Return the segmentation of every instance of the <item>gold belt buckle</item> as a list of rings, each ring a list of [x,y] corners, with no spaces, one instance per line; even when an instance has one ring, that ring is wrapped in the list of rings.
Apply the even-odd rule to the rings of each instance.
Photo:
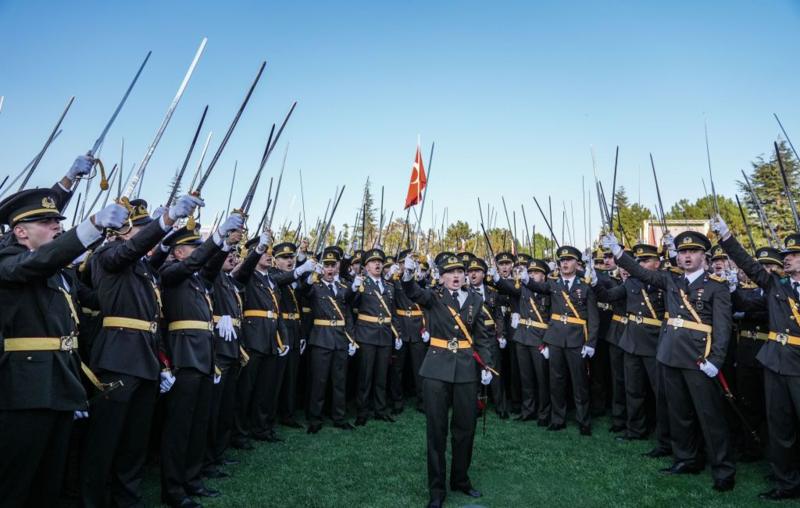
[[[622,321],[621,319],[622,324],[627,324],[629,320],[628,317],[622,317]]]
[[[634,319],[634,322],[638,324],[642,324],[643,320],[642,316],[635,315],[633,319]]]
[[[683,318],[681,317],[675,317],[673,321],[673,325],[676,329],[683,326],[684,322]]]
[[[447,349],[452,352],[456,353],[458,349],[458,340],[457,338],[453,338],[448,341]]]
[[[214,327],[213,322],[209,322],[208,324],[207,322],[207,327],[208,331],[212,332],[214,331]]]
[[[776,337],[777,342],[784,346],[787,344],[788,340],[788,334],[784,333],[778,333]]]
[[[406,310],[405,313],[406,311],[406,317],[408,318],[412,317],[412,312],[414,311],[410,310]]]
[[[384,325],[384,316],[379,316],[378,319],[378,324]]]
[[[335,318],[331,318],[330,321],[330,326],[335,327],[336,325],[337,320]]]
[[[157,331],[158,323],[154,321],[150,323],[149,328],[150,333],[151,333],[155,334]]]
[[[563,324],[567,324],[567,319],[569,318],[565,315],[561,315],[560,320]]]
[[[75,336],[74,335],[64,336],[60,338],[60,351],[70,351],[73,349]]]

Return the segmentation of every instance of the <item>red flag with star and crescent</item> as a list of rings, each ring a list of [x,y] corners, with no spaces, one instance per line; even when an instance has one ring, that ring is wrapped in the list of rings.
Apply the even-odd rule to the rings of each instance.
[[[406,209],[419,203],[422,198],[422,192],[426,187],[427,179],[423,164],[422,155],[419,146],[417,146],[415,161],[413,165],[410,182],[404,209]]]

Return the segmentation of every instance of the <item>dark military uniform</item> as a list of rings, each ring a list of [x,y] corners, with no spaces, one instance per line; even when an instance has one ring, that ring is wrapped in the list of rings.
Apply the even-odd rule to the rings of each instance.
[[[596,346],[599,321],[595,295],[591,286],[576,273],[569,287],[563,278],[548,277],[545,282],[539,283],[529,280],[527,284],[529,290],[551,296],[551,312],[549,326],[543,339],[549,350],[550,383],[552,411],[550,429],[558,430],[564,427],[567,407],[566,399],[567,377],[571,382],[576,410],[576,420],[584,433],[589,433],[591,422],[588,377],[586,367],[587,361],[581,355],[583,346],[592,347]],[[558,253],[559,257],[573,257],[580,260],[580,253],[576,248],[562,246]]]
[[[702,467],[695,418],[699,419],[712,472],[716,485],[732,484],[736,472],[729,443],[722,394],[717,383],[698,368],[698,362],[705,360],[721,368],[726,354],[732,319],[729,289],[717,278],[703,272],[690,283],[686,276],[670,271],[652,271],[643,268],[628,255],[624,253],[618,260],[619,265],[644,283],[658,287],[665,291],[665,308],[670,317],[658,345],[656,358],[664,367],[662,373],[668,400],[670,419],[670,434],[676,463],[670,469],[670,473],[694,471]],[[709,249],[708,239],[698,233],[684,232],[675,239],[679,249]]]
[[[286,347],[281,338],[286,336],[285,326],[280,314],[278,287],[268,273],[262,273],[256,269],[262,254],[258,253],[255,245],[257,238],[248,244],[252,249],[233,277],[244,286],[244,322],[242,328],[243,335],[241,341],[250,360],[242,371],[237,388],[237,395],[234,440],[236,446],[244,446],[248,437],[269,441],[275,441],[279,439],[274,431],[281,382],[285,368],[285,362],[279,360],[279,355]]]
[[[508,279],[502,279],[497,282],[498,291],[515,296],[520,316],[519,324],[514,334],[513,339],[517,352],[521,382],[522,398],[520,420],[537,419],[541,426],[549,425],[551,408],[548,362],[541,353],[544,346],[543,338],[547,329],[550,315],[550,296],[532,291],[527,287]],[[543,260],[532,260],[528,265],[528,270],[536,270],[548,275],[549,269]]]
[[[190,256],[182,261],[175,259],[164,264],[160,271],[165,319],[168,332],[165,336],[164,350],[177,379],[165,398],[165,416],[161,450],[162,500],[175,504],[189,495],[207,490],[200,477],[206,445],[214,374],[214,333],[211,288],[225,258],[216,255],[221,251],[212,236],[195,249]],[[200,242],[199,225],[197,232],[184,228],[169,238],[172,248],[183,244],[196,245]]]
[[[60,490],[74,410],[88,410],[86,392],[80,380],[80,361],[77,354],[77,283],[63,269],[89,246],[84,231],[91,231],[93,241],[100,238],[100,233],[89,224],[86,230],[83,224],[33,251],[18,243],[10,231],[0,252],[0,324],[3,348],[0,354],[0,442],[0,491],[6,506],[54,506]],[[7,224],[53,217],[63,219],[56,206],[56,195],[48,189],[33,189],[10,196],[0,206],[0,222]]]
[[[102,320],[102,327],[92,346],[90,365],[102,382],[124,381],[122,387],[98,399],[92,404],[88,432],[81,465],[81,496],[83,506],[106,506],[110,486],[113,505],[130,506],[141,502],[140,490],[151,424],[158,393],[158,383],[160,371],[158,329],[162,311],[160,297],[153,273],[144,258],[148,251],[159,242],[166,233],[160,222],[150,220],[146,203],[133,200],[134,211],[130,218],[140,229],[131,239],[111,241],[96,250],[90,260],[92,282],[97,291]]]
[[[391,417],[387,414],[386,385],[391,352],[394,348],[395,332],[398,328],[396,313],[394,286],[381,278],[375,279],[366,275],[361,286],[351,293],[351,305],[359,311],[355,324],[355,339],[359,346],[358,396],[357,400],[358,410],[357,424],[365,423],[371,409],[376,418],[391,421]],[[364,265],[371,259],[385,259],[383,252],[378,249],[372,249],[364,255]]]
[[[735,238],[731,237],[720,242],[733,261],[763,290],[768,310],[769,330],[766,341],[757,353],[757,359],[764,367],[764,382],[769,442],[769,457],[778,490],[800,495],[800,471],[796,446],[798,438],[798,416],[800,412],[800,318],[800,311],[797,303],[800,299],[797,281],[769,272],[748,254]],[[795,234],[787,237],[785,254],[795,254],[800,252],[800,235]]]
[[[616,300],[608,302],[601,301],[598,297],[598,307],[601,323],[601,335],[607,344],[608,352],[608,365],[611,389],[611,430],[617,432],[625,429],[627,416],[626,406],[624,358],[624,352],[620,347],[620,340],[625,329],[626,308],[624,300]],[[622,281],[614,274],[604,270],[597,270],[598,280],[598,285],[608,290],[618,287]],[[595,370],[591,369],[594,377]]]
[[[449,291],[441,287],[435,290],[420,288],[416,281],[403,279],[404,291],[408,297],[430,311],[429,331],[431,335],[430,346],[422,365],[420,374],[423,378],[423,394],[427,424],[427,444],[428,484],[431,500],[444,500],[446,493],[446,466],[445,453],[447,445],[448,415],[451,405],[453,409],[450,425],[452,432],[452,457],[450,481],[450,489],[467,490],[472,488],[468,473],[471,461],[476,419],[476,398],[478,377],[473,352],[477,352],[486,366],[492,366],[491,354],[488,346],[491,339],[486,328],[481,296],[472,291],[457,292],[458,299]],[[451,257],[444,262],[441,271],[446,271],[455,265],[464,268],[456,257]]]

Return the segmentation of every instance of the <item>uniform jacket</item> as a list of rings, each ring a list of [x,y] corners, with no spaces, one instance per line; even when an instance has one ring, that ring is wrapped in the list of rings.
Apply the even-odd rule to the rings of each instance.
[[[502,294],[510,296],[516,300],[521,320],[549,323],[550,317],[550,295],[538,293],[521,284],[517,285],[513,279],[500,279],[496,284],[498,291]],[[538,347],[542,345],[546,329],[521,323],[518,326],[513,336],[513,341],[527,346]],[[502,312],[497,304],[500,319],[502,319]]]
[[[599,317],[595,294],[592,287],[577,274],[568,292],[568,298],[578,315],[573,312],[564,296],[566,289],[563,278],[549,276],[543,283],[537,283],[530,279],[526,285],[531,291],[550,295],[551,309],[551,317],[548,328],[543,339],[545,343],[561,347],[575,348],[585,345],[592,347],[596,347],[599,325]],[[552,319],[553,315],[577,317],[586,321],[586,328],[578,324],[565,322],[559,319]]]

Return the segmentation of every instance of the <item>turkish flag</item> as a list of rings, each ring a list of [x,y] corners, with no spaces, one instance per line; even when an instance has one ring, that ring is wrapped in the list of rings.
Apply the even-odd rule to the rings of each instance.
[[[416,152],[415,161],[412,170],[410,182],[404,209],[406,209],[421,202],[422,192],[426,187],[427,179],[424,168],[421,152],[418,145]]]

